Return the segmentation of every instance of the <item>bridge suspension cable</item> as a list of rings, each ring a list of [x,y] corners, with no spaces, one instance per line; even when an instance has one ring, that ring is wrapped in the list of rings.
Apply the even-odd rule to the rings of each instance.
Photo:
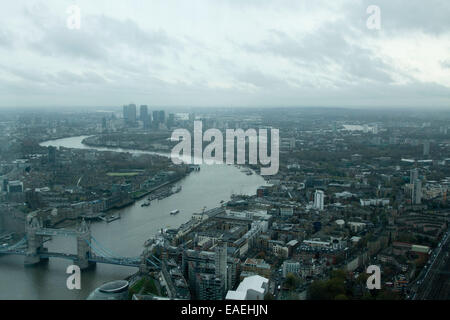
[[[90,244],[93,249],[95,250],[96,247],[101,251],[108,256],[113,257],[118,256],[102,246],[95,238],[91,236],[91,238],[94,242],[96,244]]]
[[[27,242],[27,238],[25,235],[21,240],[14,244],[10,246],[8,246],[4,248],[0,248],[0,252],[5,252],[13,250],[26,244]]]
[[[113,256],[104,250],[102,248],[95,245],[87,240],[85,240],[88,244],[91,249],[93,250],[96,255],[110,259],[114,259],[114,256]]]
[[[141,260],[140,259],[139,257],[121,257],[117,255],[116,255],[107,249],[102,246],[94,237],[90,237],[93,241],[92,242],[86,241],[90,247],[94,252],[99,257],[115,262],[119,264],[126,262],[137,261]]]
[[[109,258],[113,260],[128,259],[139,259],[138,257],[134,258],[118,258],[119,255],[115,254],[109,250],[103,247],[95,238],[91,236],[92,241],[93,239],[93,243],[88,242],[92,249],[95,251],[99,250],[100,251],[100,255],[104,256],[105,258]],[[154,267],[159,268],[159,266],[153,261],[146,257],[146,261],[153,265]],[[153,255],[150,256],[155,259],[158,263],[161,263],[161,261]]]

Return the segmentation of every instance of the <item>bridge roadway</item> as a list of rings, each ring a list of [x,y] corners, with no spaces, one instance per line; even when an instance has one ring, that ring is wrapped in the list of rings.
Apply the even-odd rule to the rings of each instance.
[[[75,237],[75,238],[78,236],[79,232],[75,230],[57,229],[42,228],[37,231],[36,232],[37,235],[46,236],[56,236]]]
[[[93,256],[88,258],[88,262],[99,263],[117,265],[133,267],[140,267],[140,258],[126,258],[122,257],[114,258],[98,256]],[[74,254],[61,253],[51,252],[43,252],[38,254],[42,259],[55,258],[59,258],[74,261],[78,261],[78,256]],[[0,251],[0,255],[21,255],[26,256],[27,254],[26,250],[9,250],[7,251]]]
[[[88,262],[98,263],[118,265],[125,266],[135,267],[139,267],[141,262],[139,258],[128,258],[120,257],[116,258],[106,257],[94,255],[94,256],[88,258]],[[58,253],[50,252],[46,252],[44,253],[40,253],[41,258],[60,258],[75,261],[78,259],[78,256],[73,254]]]

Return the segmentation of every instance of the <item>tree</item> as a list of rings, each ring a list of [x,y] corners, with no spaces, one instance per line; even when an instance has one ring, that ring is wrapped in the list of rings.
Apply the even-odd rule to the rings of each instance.
[[[326,300],[330,297],[329,296],[326,289],[326,282],[321,280],[317,281],[314,281],[310,286],[308,291],[309,299],[314,300]]]
[[[363,285],[365,285],[367,282],[367,280],[369,276],[367,273],[363,272],[358,275],[357,279],[356,279],[358,284]]]
[[[269,292],[264,296],[264,300],[274,300],[275,297]]]
[[[342,270],[334,270],[332,273],[332,278],[327,281],[314,281],[309,288],[309,298],[312,300],[333,300],[338,297],[342,299],[346,292],[345,288],[345,284],[346,272]]]
[[[337,278],[340,279],[345,280],[347,276],[347,272],[345,270],[339,269],[337,270],[333,270],[331,274],[332,279],[333,278]]]
[[[299,278],[297,276],[292,273],[288,273],[288,274],[286,277],[285,283],[286,287],[290,290],[295,290],[298,286],[300,282]]]
[[[330,298],[334,298],[339,295],[341,294],[345,294],[345,291],[344,280],[337,278],[333,278],[328,281],[327,280],[326,287],[327,291],[329,292]]]

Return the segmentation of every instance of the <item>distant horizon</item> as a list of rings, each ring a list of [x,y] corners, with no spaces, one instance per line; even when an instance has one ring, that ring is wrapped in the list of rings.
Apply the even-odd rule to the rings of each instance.
[[[222,106],[216,105],[204,106],[184,105],[186,106],[178,105],[153,105],[142,103],[131,102],[125,104],[112,106],[114,105],[97,106],[93,105],[53,106],[0,106],[0,111],[9,110],[13,111],[16,110],[53,110],[57,109],[61,110],[84,109],[82,110],[93,109],[117,109],[117,111],[121,111],[124,105],[135,104],[138,109],[141,105],[145,105],[150,109],[186,109],[186,111],[189,109],[222,109],[226,108],[233,109],[303,109],[322,109],[345,110],[356,110],[385,111],[389,110],[393,111],[398,110],[400,111],[406,109],[417,111],[444,110],[450,111],[450,106],[322,106],[317,105],[315,106],[305,106],[299,105],[285,106],[281,105],[277,106],[237,105]],[[103,110],[97,110],[99,112]],[[107,112],[110,110],[104,110]]]

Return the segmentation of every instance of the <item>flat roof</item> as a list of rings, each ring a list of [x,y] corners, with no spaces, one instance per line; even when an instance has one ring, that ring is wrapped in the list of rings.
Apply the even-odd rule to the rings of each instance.
[[[258,275],[252,275],[254,276],[247,277],[240,283],[236,291],[228,291],[227,296],[226,294],[226,299],[231,300],[246,300],[248,290],[253,290],[258,292],[264,295],[265,289],[264,284],[268,284],[269,280],[265,278]]]

